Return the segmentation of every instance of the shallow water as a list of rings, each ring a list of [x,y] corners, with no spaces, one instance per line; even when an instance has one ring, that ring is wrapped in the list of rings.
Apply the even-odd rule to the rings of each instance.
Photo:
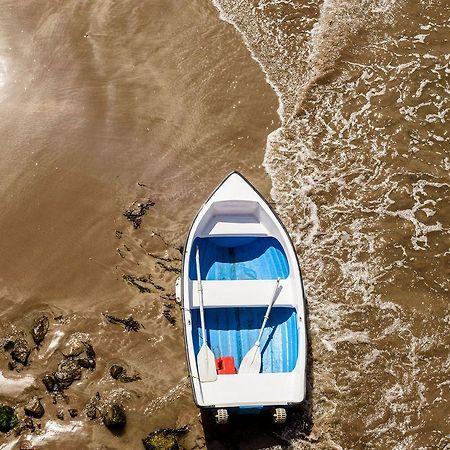
[[[22,9],[14,2],[1,1],[0,64],[0,129],[2,144],[0,190],[2,195],[0,279],[1,335],[30,328],[34,319],[44,311],[51,317],[50,330],[41,348],[32,352],[30,366],[19,372],[23,383],[0,391],[1,400],[21,406],[32,393],[43,396],[46,413],[42,421],[43,434],[0,437],[13,448],[27,441],[45,448],[123,448],[142,448],[141,439],[158,427],[192,426],[182,445],[189,448],[207,448],[265,448],[289,442],[296,448],[443,448],[448,441],[449,355],[448,325],[449,161],[448,149],[449,7],[446,1],[332,0],[189,1],[151,1],[145,2],[30,2]],[[173,306],[173,285],[180,262],[179,249],[193,215],[212,189],[233,169],[241,170],[267,197],[270,190],[275,206],[293,235],[303,269],[308,298],[311,346],[308,405],[281,430],[246,419],[241,426],[221,433],[202,420],[192,402],[186,371],[179,310]],[[68,399],[55,405],[39,380],[44,373],[55,369],[74,332],[91,341],[97,353],[97,368],[67,390]],[[126,432],[117,436],[81,412],[89,398],[98,391],[106,401],[121,400],[129,414]],[[121,214],[134,201],[154,200],[137,231]],[[104,320],[105,311],[122,317],[130,313],[146,327],[130,334]],[[109,367],[118,362],[139,372],[143,380],[123,385],[109,377]],[[148,276],[153,282],[143,283],[151,292],[140,293],[121,276]],[[63,422],[56,420],[57,408],[80,408],[80,416]],[[1,376],[12,377],[7,368],[8,353],[0,353]],[[178,322],[173,327],[162,314],[169,309]]]

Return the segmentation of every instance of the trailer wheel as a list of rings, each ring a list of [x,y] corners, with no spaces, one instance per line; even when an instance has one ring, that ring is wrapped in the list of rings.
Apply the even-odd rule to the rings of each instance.
[[[287,416],[286,409],[284,408],[276,408],[274,411],[273,415],[273,419],[276,424],[283,424],[286,422]]]
[[[225,409],[218,409],[216,412],[215,416],[215,420],[217,424],[227,424],[229,416],[228,415],[228,411]]]

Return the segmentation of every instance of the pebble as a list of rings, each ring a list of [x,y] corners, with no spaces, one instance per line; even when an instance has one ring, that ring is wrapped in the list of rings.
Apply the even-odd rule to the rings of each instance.
[[[34,342],[38,345],[43,341],[48,331],[49,327],[49,320],[47,316],[42,316],[36,320],[34,324],[31,332]]]
[[[23,339],[19,338],[14,343],[14,347],[12,351],[11,352],[11,356],[14,361],[18,362],[23,365],[27,365],[28,361],[28,358],[31,352],[31,350],[28,346],[27,342]]]
[[[124,427],[126,424],[126,414],[124,409],[121,405],[115,404],[111,404],[113,405],[109,406],[103,416],[103,423],[109,428],[115,429]]]

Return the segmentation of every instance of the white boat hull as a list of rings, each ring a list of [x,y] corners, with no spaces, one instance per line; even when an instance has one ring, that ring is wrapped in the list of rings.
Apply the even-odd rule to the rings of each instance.
[[[305,300],[300,270],[294,247],[284,227],[269,205],[251,185],[235,171],[227,177],[201,208],[194,220],[188,235],[184,252],[181,278],[177,290],[183,306],[183,315],[188,366],[195,400],[200,408],[259,408],[299,404],[304,400],[306,387],[306,355]],[[252,374],[219,374],[214,382],[200,382],[197,369],[198,352],[203,343],[199,313],[200,306],[198,284],[195,266],[195,252],[198,247],[200,255],[206,330],[206,343],[217,358],[231,357],[237,370],[244,355],[254,345],[277,279],[280,278],[280,288],[261,339],[261,350],[262,360],[260,372]]]

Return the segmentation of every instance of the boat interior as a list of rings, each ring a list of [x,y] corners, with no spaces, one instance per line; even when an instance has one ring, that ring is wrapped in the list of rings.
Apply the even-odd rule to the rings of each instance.
[[[289,264],[283,248],[278,240],[269,236],[216,236],[195,238],[192,248],[199,248],[201,275],[205,285],[219,284],[222,298],[227,295],[227,279],[230,284],[229,295],[235,295],[238,285],[242,286],[242,295],[257,295],[262,298],[246,303],[245,298],[239,303],[246,306],[230,305],[215,305],[213,299],[208,299],[208,289],[204,289],[205,323],[208,344],[217,358],[233,357],[236,370],[245,355],[255,343],[273,290],[273,281],[268,284],[267,280],[286,280],[289,276]],[[267,373],[290,372],[294,370],[298,357],[298,324],[297,313],[294,307],[284,304],[284,306],[274,306],[261,339],[262,366],[260,372]],[[198,308],[191,308],[193,345],[196,355],[202,345],[200,313]],[[194,250],[189,261],[189,276],[192,281],[197,280]],[[263,289],[246,290],[243,285],[235,282],[244,280],[248,283],[259,283]]]

